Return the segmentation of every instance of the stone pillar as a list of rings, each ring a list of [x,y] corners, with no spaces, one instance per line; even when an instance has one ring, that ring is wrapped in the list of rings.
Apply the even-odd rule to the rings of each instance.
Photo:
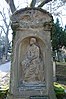
[[[52,17],[49,13],[44,10],[37,8],[26,8],[15,12],[12,16],[11,18],[12,22],[13,36],[13,47],[12,56],[11,73],[10,88],[9,93],[7,99],[40,99],[56,99],[54,92],[53,85],[53,71],[51,57],[51,47],[50,36],[52,25]]]
[[[56,81],[56,61],[53,61],[53,81]]]

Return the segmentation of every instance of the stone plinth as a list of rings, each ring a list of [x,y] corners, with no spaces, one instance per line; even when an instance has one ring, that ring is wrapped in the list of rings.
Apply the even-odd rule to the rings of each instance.
[[[15,12],[12,16],[11,18],[12,22],[13,36],[13,45],[12,58],[11,73],[10,88],[9,92],[8,99],[42,99],[55,99],[55,96],[53,86],[52,70],[51,53],[51,47],[50,36],[52,25],[52,17],[49,13],[44,10],[37,8],[26,8]]]

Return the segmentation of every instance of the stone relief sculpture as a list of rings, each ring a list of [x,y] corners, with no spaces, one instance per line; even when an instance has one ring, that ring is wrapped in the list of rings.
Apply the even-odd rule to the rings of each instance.
[[[43,65],[43,61],[41,57],[40,49],[41,48],[37,46],[37,43],[36,38],[31,38],[30,41],[29,45],[28,45],[26,54],[25,55],[24,60],[21,61],[23,62],[21,62],[24,75],[24,82],[38,82],[36,81],[40,82],[45,80],[44,79],[42,75],[44,75],[43,72],[44,74]]]

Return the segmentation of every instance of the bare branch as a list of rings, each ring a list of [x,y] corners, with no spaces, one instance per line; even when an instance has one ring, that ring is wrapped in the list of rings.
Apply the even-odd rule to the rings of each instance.
[[[15,11],[16,11],[16,6],[15,8],[14,1],[12,0],[10,0],[10,6],[12,13]]]
[[[4,7],[2,13],[0,10],[0,15],[2,16],[4,24],[5,24],[6,28],[10,28],[7,26],[11,26],[7,24],[7,19],[5,14]],[[10,24],[10,23],[9,22],[9,24]]]
[[[4,0],[8,3],[6,4],[9,4],[10,8],[12,13],[14,13],[15,10],[16,12],[16,8],[14,4],[14,0]]]
[[[10,0],[4,0],[9,4],[10,2]]]
[[[3,31],[6,35],[6,33],[4,27],[0,25],[0,27]]]
[[[45,0],[39,5],[38,6],[38,7],[42,7],[47,3],[53,0]]]
[[[66,0],[63,0],[63,3],[66,3]]]
[[[31,5],[30,3],[30,7],[35,7],[36,1],[37,0],[32,0]]]
[[[1,11],[0,10],[0,14],[3,18],[3,15]]]

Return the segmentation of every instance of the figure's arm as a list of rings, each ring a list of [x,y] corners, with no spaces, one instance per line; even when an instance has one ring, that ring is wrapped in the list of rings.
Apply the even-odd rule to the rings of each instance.
[[[39,58],[39,48],[37,47],[35,51],[35,58]]]

